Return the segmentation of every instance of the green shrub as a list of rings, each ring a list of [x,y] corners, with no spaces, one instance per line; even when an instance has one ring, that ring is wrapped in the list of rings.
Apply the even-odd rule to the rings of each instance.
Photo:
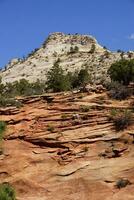
[[[80,87],[79,86],[78,73],[80,72],[76,71],[74,73],[70,72],[69,71],[67,75],[69,80],[69,81],[71,85],[72,90],[74,88]]]
[[[78,85],[82,87],[83,87],[89,83],[90,81],[90,76],[88,72],[88,69],[87,68],[83,68],[79,71],[78,76]]]
[[[6,85],[2,84],[2,78],[0,76],[0,94],[2,95],[5,88],[5,86]]]
[[[118,48],[117,53],[124,53],[124,51],[120,49],[119,50]]]
[[[80,111],[83,112],[89,112],[90,111],[90,107],[85,105],[81,105],[83,106],[80,106]]]
[[[116,110],[118,109],[112,108],[110,112],[109,120],[110,118],[110,120],[114,118],[117,114],[118,111]]]
[[[79,47],[77,46],[74,47],[74,51],[76,54],[79,50]]]
[[[3,138],[5,129],[6,129],[6,123],[4,121],[0,121],[0,142]]]
[[[108,88],[109,90],[108,94],[110,98],[116,99],[119,100],[124,100],[131,96],[132,94],[132,90],[127,88],[127,87],[121,84],[122,83],[115,82],[111,82],[111,84],[109,84]]]
[[[40,95],[44,93],[46,88],[46,86],[44,82],[41,82],[38,78],[37,81],[33,83],[30,84],[31,91],[31,95]]]
[[[70,50],[69,54],[70,52],[70,54],[77,53],[79,50],[78,46],[72,47],[71,45]]]
[[[34,50],[30,52],[27,56],[27,58],[33,56],[34,56],[34,55],[39,49],[40,48],[35,48]]]
[[[104,54],[105,58],[109,58],[110,56],[110,52],[106,50]]]
[[[119,189],[126,187],[126,186],[131,184],[131,182],[127,179],[119,179],[116,183],[115,187]]]
[[[16,198],[15,191],[12,186],[11,187],[8,183],[4,183],[0,185],[0,200],[15,200]]]
[[[53,125],[48,125],[47,130],[53,133],[54,132],[54,128]]]
[[[45,99],[47,102],[48,103],[52,103],[54,99],[54,97],[50,96],[44,96],[42,97],[44,101]]]
[[[76,71],[73,73],[69,72],[67,75],[71,85],[71,88],[75,88],[84,87],[91,81],[91,78],[89,72],[88,73],[88,68],[84,67],[86,68],[82,68],[80,71]]]
[[[130,82],[134,81],[134,59],[130,60],[121,59],[120,61],[116,61],[116,62],[112,64],[108,71],[108,73],[110,76],[111,80],[120,82],[121,83],[124,85],[129,85]]]
[[[65,113],[64,112],[61,116],[62,121],[63,120],[66,120],[68,117],[69,116]]]
[[[93,54],[95,52],[96,48],[95,44],[92,44],[91,48],[89,52],[89,53]]]
[[[0,122],[0,155],[3,154],[2,142],[4,135],[4,131],[5,133],[6,126],[5,122],[1,121]]]
[[[45,88],[45,83],[44,83],[39,80],[35,81],[37,82],[31,83],[27,80],[25,79],[21,79],[18,81],[12,82],[14,83],[10,83],[2,84],[1,82],[1,78],[0,80],[0,97],[3,97],[8,100],[10,98],[14,98],[16,96],[24,96],[39,95],[43,93],[44,93],[46,86]]]
[[[89,116],[86,114],[81,117],[83,121],[84,120],[88,120]]]
[[[83,68],[79,71],[76,71],[73,73],[70,72],[66,74],[65,72],[59,64],[60,62],[60,58],[58,58],[51,69],[48,71],[47,76],[47,82],[45,83],[38,80],[35,82],[31,83],[27,80],[23,78],[18,81],[11,83],[2,84],[1,79],[0,77],[0,106],[5,106],[9,104],[14,105],[18,104],[17,103],[13,98],[17,96],[24,96],[39,95],[43,94],[46,90],[46,89],[50,89],[52,92],[56,92],[67,91],[71,89],[79,87],[83,87],[88,83],[90,82],[90,76],[87,68]]]
[[[0,107],[4,107],[11,106],[20,107],[21,105],[22,104],[18,101],[12,98],[7,98],[3,96],[0,96]]]
[[[105,46],[102,47],[104,48],[102,49],[107,50],[107,47]]]
[[[28,81],[26,79],[22,79],[18,81],[15,81],[13,84],[13,85],[16,91],[17,95],[18,95],[22,96],[26,94],[27,95],[29,91],[30,86]]]
[[[71,87],[70,82],[68,78],[68,76],[66,76],[64,70],[60,67],[58,63],[55,63],[52,68],[48,71],[47,76],[47,88],[52,90],[54,92],[59,92],[69,90]]]
[[[120,131],[125,129],[130,125],[133,123],[133,115],[131,111],[127,110],[112,110],[112,112],[110,114],[109,119],[113,121],[114,123],[114,124],[116,131]]]

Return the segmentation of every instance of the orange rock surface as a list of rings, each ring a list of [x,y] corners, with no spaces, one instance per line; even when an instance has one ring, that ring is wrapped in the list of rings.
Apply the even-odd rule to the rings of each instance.
[[[52,96],[52,102],[48,102],[48,95],[23,98],[20,99],[23,105],[20,109],[11,107],[5,108],[0,108],[0,120],[7,122],[7,128],[3,144],[4,151],[0,158],[0,182],[9,182],[15,187],[18,200],[134,200],[134,126],[132,125],[123,131],[116,132],[114,128],[113,122],[108,120],[109,113],[112,108],[129,108],[133,97],[125,101],[113,101],[109,99],[105,93],[97,94],[82,94],[60,93]],[[131,183],[119,190],[115,185],[119,179],[127,179]]]

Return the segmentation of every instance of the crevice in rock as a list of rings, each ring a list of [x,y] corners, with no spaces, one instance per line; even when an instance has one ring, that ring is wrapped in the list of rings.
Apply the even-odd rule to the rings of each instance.
[[[32,144],[37,145],[41,147],[45,147],[56,148],[62,148],[66,149],[69,147],[64,146],[63,143],[57,142],[58,141],[54,142],[46,142],[48,141],[44,139],[40,140],[36,139],[35,140],[31,139],[25,139],[23,140]]]

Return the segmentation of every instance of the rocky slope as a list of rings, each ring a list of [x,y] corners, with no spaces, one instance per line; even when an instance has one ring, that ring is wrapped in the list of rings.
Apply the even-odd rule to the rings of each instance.
[[[65,93],[46,95],[19,99],[23,105],[21,108],[0,108],[0,120],[6,121],[7,127],[5,138],[3,146],[4,150],[4,154],[0,156],[0,182],[8,182],[12,183],[16,190],[18,200],[94,200],[133,200],[134,196],[134,124],[124,131],[116,132],[113,124],[108,118],[111,108],[123,109],[130,108],[134,99],[133,97],[125,101],[113,101],[109,99],[104,90],[98,93],[83,94],[79,93],[75,94]],[[120,189],[114,187],[119,179],[129,180],[129,184]]]
[[[23,60],[19,59],[13,59],[0,73],[2,77],[3,82],[12,82],[23,78],[28,79],[31,83],[38,79],[42,80],[46,80],[46,75],[47,71],[51,68],[56,60],[60,57],[60,65],[68,71],[73,71],[80,68],[88,65],[90,73],[91,73],[93,82],[101,82],[106,80],[107,74],[107,70],[114,61],[118,60],[122,57],[127,58],[134,58],[134,52],[129,52],[124,54],[120,53],[114,53],[107,50],[102,47],[97,43],[96,39],[91,36],[85,35],[78,35],[80,34],[72,35],[60,33],[51,34],[41,47],[41,48],[37,49],[30,54],[27,58]],[[75,52],[70,52],[70,48],[73,48],[78,47],[78,50]]]

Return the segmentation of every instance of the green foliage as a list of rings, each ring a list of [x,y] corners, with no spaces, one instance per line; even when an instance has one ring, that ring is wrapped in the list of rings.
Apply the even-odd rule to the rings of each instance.
[[[109,58],[110,54],[110,53],[107,49],[104,54],[105,58]]]
[[[87,68],[83,68],[79,71],[75,71],[74,73],[69,72],[68,75],[68,79],[69,79],[71,84],[71,88],[75,88],[84,87],[90,82],[91,78]]]
[[[53,133],[54,132],[54,128],[53,125],[48,125],[47,130]]]
[[[36,82],[32,83],[31,83],[25,79],[22,79],[18,81],[16,81],[12,83],[8,83],[4,84],[1,82],[1,77],[0,79],[0,107],[13,106],[20,107],[21,105],[21,103],[17,100],[14,98],[17,96],[25,96],[38,95],[44,93],[45,89],[45,84],[42,82],[38,80]]]
[[[83,69],[82,68],[78,74],[78,85],[83,87],[90,82],[90,76],[88,72],[88,69],[86,68]]]
[[[44,82],[41,82],[38,78],[37,81],[33,83],[30,84],[31,92],[30,96],[31,95],[40,95],[44,93],[46,88],[46,86]]]
[[[61,59],[59,57],[56,62],[58,65],[61,61]]]
[[[120,49],[118,49],[117,52],[120,53],[124,53],[124,51]]]
[[[2,78],[0,76],[0,93],[1,95],[5,87],[3,83],[2,85]]]
[[[115,187],[119,189],[126,187],[126,186],[131,184],[131,182],[127,179],[119,179],[116,183]]]
[[[4,183],[0,185],[0,200],[14,200],[16,199],[15,195],[16,197],[15,192],[12,186],[11,187],[8,183]]]
[[[72,47],[71,45],[70,50],[70,52],[68,52],[72,54],[73,53],[77,53],[79,50],[78,46]]]
[[[77,45],[76,47],[75,45],[74,50],[75,53],[79,51],[79,47]]]
[[[15,86],[16,92],[19,94],[17,95],[22,95],[22,96],[26,94],[28,94],[29,82],[25,79],[21,79],[21,80],[17,82],[17,80],[14,84],[14,88]]]
[[[6,123],[4,121],[0,121],[0,142],[3,138],[5,129],[6,129]]]
[[[95,44],[92,44],[91,48],[89,52],[89,53],[93,54],[94,53],[96,49]]]
[[[42,98],[48,102],[46,103],[52,103],[54,99],[54,97],[50,96],[45,96]]]
[[[21,79],[21,80],[13,82],[14,83],[10,83],[2,84],[0,81],[0,100],[2,103],[3,99],[3,98],[7,98],[6,99],[15,97],[16,96],[26,96],[35,95],[35,94],[37,95],[42,94],[45,90],[45,84],[39,80],[35,81],[37,82],[31,83],[27,80],[25,79]],[[0,104],[2,104],[1,102]]]
[[[125,129],[130,125],[133,123],[133,115],[131,111],[127,110],[112,110],[109,116],[109,119],[113,121],[114,123],[114,124],[116,131],[121,131]]]
[[[68,117],[69,116],[65,113],[64,112],[61,116],[62,121],[63,120],[66,120]]]
[[[38,80],[36,82],[32,83],[25,79],[21,79],[12,83],[9,83],[3,84],[0,78],[0,106],[4,107],[9,105],[18,106],[18,102],[14,99],[14,97],[19,96],[24,96],[39,95],[43,94],[46,90],[47,89],[51,89],[54,92],[68,91],[68,90],[79,87],[85,87],[86,84],[90,82],[90,76],[87,68],[83,68],[79,71],[75,71],[74,73],[69,72],[66,74],[65,72],[59,64],[60,62],[60,58],[58,58],[51,69],[48,71],[47,76],[47,82],[45,83]],[[47,88],[46,87],[47,84]]]
[[[79,87],[78,73],[78,71],[73,72],[75,73],[70,72],[69,71],[67,75],[69,80],[69,81],[71,85],[71,88],[75,88]]]
[[[4,131],[5,133],[6,126],[5,122],[1,121],[0,122],[0,155],[3,154],[2,142],[4,135]]]
[[[81,105],[80,107],[80,111],[83,112],[89,112],[90,111],[90,107],[86,105]]]
[[[103,49],[107,50],[107,47],[105,46],[103,46]]]
[[[15,95],[20,96],[31,96],[29,95],[34,94],[33,89],[33,84],[29,83],[26,79],[22,79],[18,81],[16,81],[13,83],[12,84],[13,88],[12,86],[13,90],[12,94],[15,96]],[[9,87],[8,88],[9,90]]]
[[[48,89],[52,89],[53,92],[57,92],[66,91],[70,89],[71,87],[70,82],[68,76],[66,76],[64,71],[58,63],[56,63],[58,62],[54,63],[53,67],[48,71],[47,76],[47,87]]]
[[[121,59],[121,60],[116,62],[112,64],[108,71],[108,73],[110,76],[111,80],[115,81],[119,81],[117,82],[124,84],[122,85],[127,85],[131,82],[134,81],[134,59],[130,60]]]
[[[34,50],[30,52],[27,56],[27,58],[31,56],[35,56],[34,55],[39,49],[40,48],[35,48]]]
[[[79,71],[75,71],[74,73],[70,72],[69,71],[66,75],[65,72],[60,65],[59,67],[59,62],[55,62],[52,68],[48,71],[47,78],[47,83],[48,89],[52,89],[53,92],[59,92],[69,90],[75,88],[81,87],[85,87],[88,82],[89,84],[90,80],[90,76],[87,68],[83,68]]]
[[[86,114],[82,116],[82,120],[88,120],[89,117],[88,114]]]
[[[109,90],[108,96],[109,94],[110,98],[116,99],[119,100],[124,100],[131,96],[132,94],[132,90],[130,89],[118,82],[112,82],[108,85],[107,89]]]
[[[110,112],[110,114],[109,119],[113,119],[117,114],[117,110],[114,108],[112,108]]]
[[[19,108],[20,106],[21,108],[21,103],[18,101],[12,98],[7,98],[3,96],[0,96],[0,107],[14,106]]]

